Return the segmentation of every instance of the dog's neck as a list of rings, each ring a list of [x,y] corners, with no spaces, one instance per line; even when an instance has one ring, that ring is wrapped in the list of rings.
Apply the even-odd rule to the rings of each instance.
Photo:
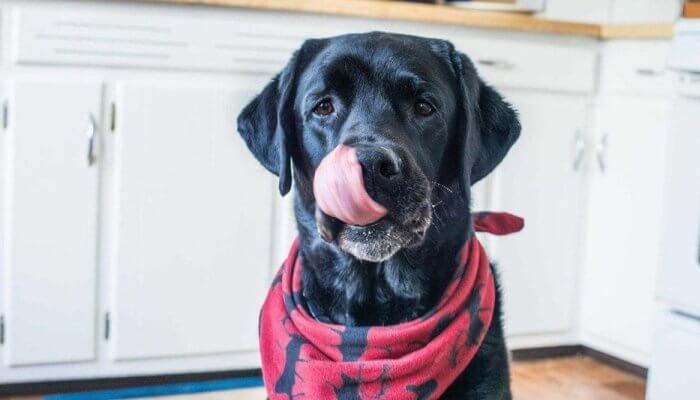
[[[417,248],[402,250],[388,260],[378,263],[373,263],[360,260],[323,241],[318,235],[312,207],[304,206],[305,201],[297,199],[295,207],[299,231],[300,249],[303,265],[303,291],[309,312],[316,318],[324,322],[346,325],[363,326],[389,325],[412,320],[428,312],[440,299],[454,273],[459,252],[471,233],[468,207],[466,202],[460,207],[436,208],[434,222],[423,245]],[[447,209],[458,210],[460,215],[439,215]]]

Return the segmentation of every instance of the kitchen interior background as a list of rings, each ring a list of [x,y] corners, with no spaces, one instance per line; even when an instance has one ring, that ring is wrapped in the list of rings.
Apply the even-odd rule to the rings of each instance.
[[[236,113],[282,66],[304,38],[375,29],[447,38],[472,57],[484,79],[496,86],[521,113],[523,136],[496,174],[476,188],[475,208],[504,209],[525,216],[526,232],[506,240],[486,239],[490,251],[500,266],[504,282],[507,336],[515,355],[556,355],[586,353],[647,378],[648,399],[692,398],[700,389],[696,378],[700,349],[700,32],[700,2],[673,0],[519,0],[444,2],[440,5],[368,0],[242,1],[3,0],[0,4],[0,362],[0,393],[33,393],[73,382],[226,371],[254,374],[258,366],[256,320],[271,277],[295,234],[289,199],[279,200],[273,178],[254,161],[235,132]]]

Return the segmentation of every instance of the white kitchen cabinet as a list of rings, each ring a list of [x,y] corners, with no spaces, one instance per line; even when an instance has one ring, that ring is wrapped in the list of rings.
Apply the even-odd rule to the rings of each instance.
[[[110,301],[112,356],[117,360],[185,356],[257,350],[257,314],[267,289],[270,269],[274,183],[272,176],[255,161],[236,132],[236,114],[255,95],[264,82],[259,77],[240,76],[241,87],[185,86],[178,83],[157,85],[126,82],[117,85],[114,142],[114,202],[112,212],[114,245],[110,268],[113,284]]]
[[[640,98],[628,96],[607,96],[597,108],[597,125],[589,188],[584,258],[582,324],[584,337],[594,345],[617,356],[642,365],[648,365],[652,340],[652,322],[655,311],[654,293],[662,235],[662,206],[669,102],[662,98]]]
[[[652,23],[673,22],[681,13],[683,0],[589,0],[585,1],[577,0],[547,0],[543,16],[547,18],[590,23]]]
[[[700,170],[700,136],[697,126],[700,113],[700,80],[693,80],[692,77],[679,76],[678,95],[672,103],[673,113],[669,126],[666,159],[666,178],[664,188],[664,204],[661,252],[657,291],[658,298],[676,310],[680,310],[688,314],[700,316],[700,216]]]
[[[5,288],[2,282],[6,280],[7,259],[2,255],[7,255],[6,244],[7,240],[5,236],[7,229],[5,229],[5,221],[7,213],[6,206],[7,203],[6,194],[8,190],[8,169],[6,164],[8,153],[8,145],[9,141],[7,131],[9,104],[9,90],[7,81],[0,80],[0,290],[4,290]],[[4,341],[4,317],[2,314],[5,309],[4,304],[5,300],[4,296],[0,295],[0,372],[2,369],[2,360],[3,356],[2,349],[2,345]]]
[[[675,21],[681,14],[684,0],[613,0],[610,9],[611,22],[618,23],[664,22],[671,23]]]
[[[653,366],[650,370],[646,396],[648,400],[687,399],[697,397],[698,391],[698,359],[700,359],[700,320],[689,316],[672,313],[665,313],[657,316],[659,322],[656,332],[653,354]]]
[[[660,40],[649,40],[645,41],[633,40],[616,40],[604,43],[601,47],[600,74],[600,91],[604,96],[615,95],[635,96],[645,98],[652,96],[659,98],[664,97],[669,98],[672,92],[672,72],[666,68],[670,51],[670,45],[668,41]]]
[[[545,9],[542,14],[543,17],[559,20],[564,20],[580,22],[605,22],[609,19],[610,0],[589,0],[585,1],[575,0],[547,0],[545,4]]]
[[[11,85],[8,101],[8,123],[3,144],[5,199],[2,211],[3,267],[0,290],[4,295],[5,343],[5,363],[12,366],[92,360],[96,355],[97,238],[98,200],[98,159],[89,161],[90,141],[94,140],[93,154],[97,156],[102,83],[20,80]]]
[[[530,92],[506,91],[505,96],[519,112],[522,128],[521,137],[495,173],[493,209],[509,211],[525,218],[525,228],[523,232],[497,239],[493,258],[498,265],[502,275],[505,311],[506,334],[510,337],[526,335],[565,333],[572,329],[576,292],[576,278],[580,220],[580,210],[582,203],[582,146],[587,110],[586,101],[583,97]],[[573,165],[578,157],[578,169]]]

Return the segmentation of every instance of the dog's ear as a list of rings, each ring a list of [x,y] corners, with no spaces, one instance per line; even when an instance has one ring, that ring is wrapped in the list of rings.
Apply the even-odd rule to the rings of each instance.
[[[480,149],[471,170],[471,184],[475,183],[486,176],[501,162],[520,135],[521,127],[517,113],[510,104],[505,101],[499,93],[479,79],[479,127],[481,143]]]
[[[487,176],[503,159],[520,134],[521,128],[517,113],[494,89],[480,79],[472,63],[466,55],[451,48],[451,61],[459,83],[457,100],[459,109],[462,115],[458,125],[463,136],[461,145],[463,150],[461,167],[466,187],[472,185]]]
[[[279,190],[283,196],[288,193],[291,187],[291,164],[289,148],[289,140],[294,131],[294,123],[293,104],[294,100],[296,67],[299,53],[295,53],[285,68],[266,85],[262,92],[258,95],[242,110],[237,119],[238,131],[252,153],[263,166],[271,172],[279,177]]]
[[[309,49],[318,48],[309,40],[303,44],[301,48],[295,52],[284,69],[267,84],[261,93],[257,96],[242,110],[237,119],[238,131],[250,150],[260,163],[268,170],[279,177],[279,191],[283,196],[290,191],[292,183],[291,156],[296,134],[296,125],[294,107],[298,77],[309,57]]]

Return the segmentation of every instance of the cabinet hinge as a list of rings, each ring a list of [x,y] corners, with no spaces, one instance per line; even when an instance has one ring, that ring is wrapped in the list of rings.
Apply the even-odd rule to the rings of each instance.
[[[110,131],[114,133],[116,128],[116,105],[113,101],[110,106]]]
[[[7,100],[4,100],[2,104],[2,117],[1,115],[2,121],[2,126],[3,130],[7,129],[9,125],[9,105]]]
[[[0,315],[0,345],[4,345],[5,339],[5,327],[4,316],[2,315]]]
[[[111,322],[110,317],[110,313],[106,312],[104,316],[104,338],[105,340],[109,340],[110,336]]]

